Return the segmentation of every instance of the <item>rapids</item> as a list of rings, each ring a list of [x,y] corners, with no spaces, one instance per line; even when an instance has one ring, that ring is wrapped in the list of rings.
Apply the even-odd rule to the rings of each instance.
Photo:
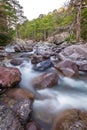
[[[36,97],[34,102],[33,105],[33,116],[34,120],[36,120],[41,126],[47,130],[51,129],[51,125],[53,121],[56,114],[61,111],[67,108],[74,108],[87,109],[87,80],[86,82],[87,74],[85,73],[83,73],[79,72],[79,76],[80,75],[78,79],[73,79],[65,77],[59,76],[58,83],[58,85],[53,88],[49,88],[41,90],[35,90],[32,85],[32,80],[36,77],[40,75],[45,72],[39,72],[32,69],[33,65],[31,63],[30,59],[28,60],[24,60],[22,64],[19,66],[14,66],[10,64],[10,59],[6,59],[3,61],[6,67],[7,66],[16,67],[21,71],[22,75],[22,79],[19,85],[20,86],[28,89],[34,93]],[[52,68],[47,70],[48,72],[50,71],[54,71],[54,69]],[[16,54],[17,56],[19,55],[17,54]]]

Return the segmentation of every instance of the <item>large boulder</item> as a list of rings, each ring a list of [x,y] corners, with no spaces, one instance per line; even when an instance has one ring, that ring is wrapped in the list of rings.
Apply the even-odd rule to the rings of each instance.
[[[2,89],[12,87],[19,83],[21,80],[21,75],[20,71],[16,68],[8,67],[0,67],[0,88],[4,88]]]
[[[58,83],[58,78],[57,73],[50,73],[52,72],[44,74],[43,74],[33,80],[33,86],[37,89],[43,89],[49,87],[50,88],[54,86]]]
[[[62,112],[59,114],[58,115],[54,121],[52,130],[86,130],[87,128],[87,112],[85,111],[74,109],[70,109],[72,110],[66,110],[63,112]]]
[[[21,125],[19,121],[17,115],[10,109],[6,107],[8,106],[2,105],[0,102],[0,130],[24,130],[24,129]]]
[[[70,34],[67,32],[64,32],[57,34],[53,36],[49,37],[48,36],[48,40],[47,38],[48,42],[56,44],[60,44],[64,42],[65,41],[67,37],[69,37]]]
[[[30,114],[32,110],[31,111],[31,106],[34,99],[34,95],[30,92],[27,90],[19,88],[14,88],[10,90],[9,90],[4,94],[2,95],[0,101],[4,103],[5,104],[16,113],[16,116],[17,114],[22,124],[26,123],[26,121],[30,118]]]
[[[67,47],[59,53],[59,56],[61,60],[69,59],[76,63],[78,65],[79,69],[79,70],[83,71],[87,71],[87,66],[86,68],[87,64],[87,42],[86,44],[82,44],[72,45],[68,47]]]
[[[78,75],[78,68],[76,64],[70,60],[65,60],[63,61],[62,61],[55,65],[54,67],[65,76],[68,77],[77,77]]]

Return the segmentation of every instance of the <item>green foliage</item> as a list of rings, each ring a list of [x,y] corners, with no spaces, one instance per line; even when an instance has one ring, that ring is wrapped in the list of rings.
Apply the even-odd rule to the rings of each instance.
[[[72,0],[69,2],[71,3],[67,5],[67,8],[61,8],[61,11],[54,10],[54,11],[49,13],[46,15],[40,14],[38,18],[30,21],[27,21],[20,26],[19,27],[18,31],[21,37],[21,38],[26,39],[43,40],[45,40],[48,36],[52,35],[57,28],[64,27],[72,25],[71,32],[72,33],[73,31],[73,34],[68,37],[67,40],[69,42],[75,39],[76,37],[76,31],[78,30],[76,30],[77,9],[78,8],[74,7],[74,5],[72,6],[73,3],[77,3],[78,5],[78,0]],[[81,29],[81,34],[82,38],[86,40],[87,38],[87,8],[83,8],[82,10]],[[85,5],[87,5],[87,0],[83,0],[83,4],[85,1]]]
[[[70,43],[77,38],[76,37],[75,33],[74,32],[73,34],[72,34],[67,38],[66,39],[67,42]]]
[[[9,44],[9,43],[12,39],[12,37],[10,35],[6,34],[0,33],[0,46],[3,46]]]
[[[0,45],[5,45],[9,43],[13,38],[15,33],[17,33],[17,24],[19,24],[25,17],[21,14],[23,14],[22,9],[22,8],[17,0],[0,0]],[[14,30],[15,28],[15,32]]]
[[[87,8],[84,8],[82,11],[82,18],[81,23],[81,27],[82,31],[81,29],[81,35],[84,40],[87,40]]]

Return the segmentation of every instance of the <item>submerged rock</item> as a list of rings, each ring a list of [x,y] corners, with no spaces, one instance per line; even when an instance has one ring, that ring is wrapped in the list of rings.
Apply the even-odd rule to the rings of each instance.
[[[87,112],[82,110],[72,109],[70,110],[66,110],[63,112],[62,112],[59,114],[58,115],[54,121],[53,127],[52,130],[86,130],[87,128]]]
[[[33,86],[38,89],[43,89],[49,87],[51,88],[52,87],[56,85],[57,85],[58,82],[58,78],[57,73],[45,73],[47,74],[42,74],[42,75],[38,77],[33,80]]]
[[[76,64],[70,60],[65,60],[63,61],[62,61],[55,65],[54,67],[65,76],[70,77],[77,77],[78,75],[78,68]]]
[[[0,104],[0,130],[24,130],[19,121],[17,116],[16,115],[12,110],[8,108],[4,105]]]
[[[7,88],[12,87],[19,83],[21,79],[21,75],[20,71],[16,68],[8,67],[0,67],[0,88]]]

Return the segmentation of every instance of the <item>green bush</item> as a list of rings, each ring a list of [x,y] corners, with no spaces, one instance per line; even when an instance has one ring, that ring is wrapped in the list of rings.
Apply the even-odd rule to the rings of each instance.
[[[0,33],[0,46],[4,46],[8,44],[12,39],[8,34],[4,34]]]

